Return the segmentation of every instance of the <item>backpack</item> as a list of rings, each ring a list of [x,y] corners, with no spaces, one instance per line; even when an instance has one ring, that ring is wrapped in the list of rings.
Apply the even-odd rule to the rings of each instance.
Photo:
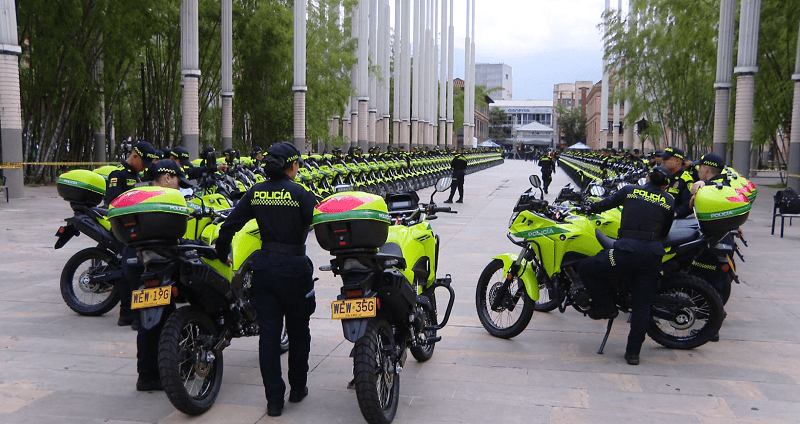
[[[781,214],[800,214],[800,196],[794,190],[790,188],[786,188],[786,189],[776,194],[780,196],[780,201],[779,208]]]

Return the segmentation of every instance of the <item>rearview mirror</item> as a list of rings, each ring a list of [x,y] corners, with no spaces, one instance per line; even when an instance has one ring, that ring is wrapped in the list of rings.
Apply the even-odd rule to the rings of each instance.
[[[532,186],[536,188],[540,188],[541,186],[541,181],[539,176],[535,175],[531,175],[529,178],[529,181]]]
[[[443,192],[450,188],[450,187],[452,183],[452,177],[441,177],[437,182],[435,188],[436,192]]]

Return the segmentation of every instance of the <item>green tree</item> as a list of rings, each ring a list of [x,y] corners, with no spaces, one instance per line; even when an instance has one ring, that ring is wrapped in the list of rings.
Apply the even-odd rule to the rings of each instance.
[[[579,107],[567,108],[562,105],[557,105],[555,110],[559,117],[558,122],[558,127],[563,136],[563,140],[568,147],[578,142],[585,141],[587,136],[586,133],[586,121],[582,114],[583,106]]]
[[[625,115],[625,125],[632,126],[643,114],[649,121],[648,134],[655,140],[663,139],[670,146],[682,141],[690,152],[697,145],[709,145],[713,134],[714,84],[716,64],[716,42],[719,0],[698,2],[693,0],[631,0],[631,13],[638,18],[637,25],[629,27],[629,22],[613,13],[606,16],[609,27],[605,42],[609,61],[608,71],[614,74],[614,90],[611,101],[631,100],[633,106]],[[630,82],[622,88],[621,81]]]
[[[508,123],[508,116],[505,111],[497,107],[491,107],[489,111],[489,138],[496,140],[506,139],[511,137],[511,127]]]

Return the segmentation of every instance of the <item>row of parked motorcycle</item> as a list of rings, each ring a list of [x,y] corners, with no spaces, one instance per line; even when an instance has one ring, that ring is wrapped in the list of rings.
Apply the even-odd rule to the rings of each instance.
[[[585,314],[590,306],[588,293],[577,272],[577,263],[611,247],[618,234],[621,216],[621,207],[598,214],[584,214],[582,206],[609,196],[627,184],[645,184],[646,172],[635,167],[617,166],[602,175],[597,165],[567,154],[559,159],[560,166],[573,180],[583,184],[583,190],[567,184],[552,202],[544,201],[538,176],[530,176],[531,187],[519,197],[509,221],[509,241],[521,248],[520,252],[496,255],[480,276],[476,291],[476,305],[480,321],[488,332],[497,337],[510,338],[519,335],[529,323],[535,311],[548,312],[557,309],[563,313],[570,307]],[[740,227],[746,221],[756,194],[755,187],[731,168],[725,168],[728,183],[709,185],[699,190],[695,202],[696,217],[675,220],[668,237],[661,242],[664,247],[663,272],[656,295],[652,298],[651,321],[648,335],[656,342],[668,348],[691,349],[716,339],[725,316],[724,305],[730,296],[732,280],[738,282],[734,260],[734,253],[744,262],[736,240],[745,242]],[[617,309],[628,313],[631,308],[629,280],[624,277],[609,282]],[[611,319],[598,353],[602,353],[613,323]]]
[[[98,206],[105,195],[107,170],[76,170],[61,174],[57,186],[59,194],[69,203],[74,213],[58,231],[55,248],[62,248],[71,238],[84,234],[98,243],[75,254],[65,263],[60,282],[62,295],[69,308],[82,315],[99,316],[113,309],[120,299],[116,282],[122,278],[121,253],[124,245],[134,248],[144,269],[143,283],[132,295],[132,309],[140,311],[142,325],[146,330],[157,324],[172,305],[184,304],[168,316],[160,336],[159,355],[161,378],[166,394],[177,409],[189,415],[201,414],[212,406],[221,387],[224,350],[234,338],[258,335],[256,314],[248,300],[253,256],[262,246],[256,221],[252,221],[234,236],[231,266],[218,259],[213,248],[219,228],[245,190],[264,177],[257,166],[247,166],[247,158],[230,161],[228,170],[206,176],[191,193],[154,186],[141,186],[128,191],[105,208]],[[450,209],[437,206],[432,199],[421,203],[415,191],[435,184],[434,194],[450,188],[450,154],[376,155],[360,157],[304,156],[304,171],[298,179],[323,200],[314,212],[316,240],[335,257],[326,268],[344,279],[341,293],[331,307],[335,319],[341,319],[346,338],[355,343],[354,360],[355,389],[362,414],[369,423],[384,423],[392,421],[399,401],[399,374],[409,351],[418,361],[426,361],[433,353],[438,331],[446,324],[454,299],[449,276],[437,278],[439,241],[428,222]],[[468,153],[468,174],[503,162],[499,153]],[[448,291],[448,305],[443,317],[437,313],[435,291],[438,287]],[[281,348],[287,349],[289,341],[284,331]],[[206,163],[217,163],[214,156],[205,158]]]

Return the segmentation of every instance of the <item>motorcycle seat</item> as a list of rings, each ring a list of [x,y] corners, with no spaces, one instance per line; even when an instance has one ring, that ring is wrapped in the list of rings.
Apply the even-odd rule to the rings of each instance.
[[[673,226],[666,238],[662,240],[662,244],[665,248],[677,246],[697,239],[700,235],[699,230],[691,227],[677,227]]]
[[[396,243],[391,242],[385,244],[381,246],[377,255],[385,259],[396,259],[399,261],[405,261],[403,255],[401,247]]]
[[[699,223],[696,218],[692,217],[677,219],[674,220],[671,229],[695,229],[699,230]]]

